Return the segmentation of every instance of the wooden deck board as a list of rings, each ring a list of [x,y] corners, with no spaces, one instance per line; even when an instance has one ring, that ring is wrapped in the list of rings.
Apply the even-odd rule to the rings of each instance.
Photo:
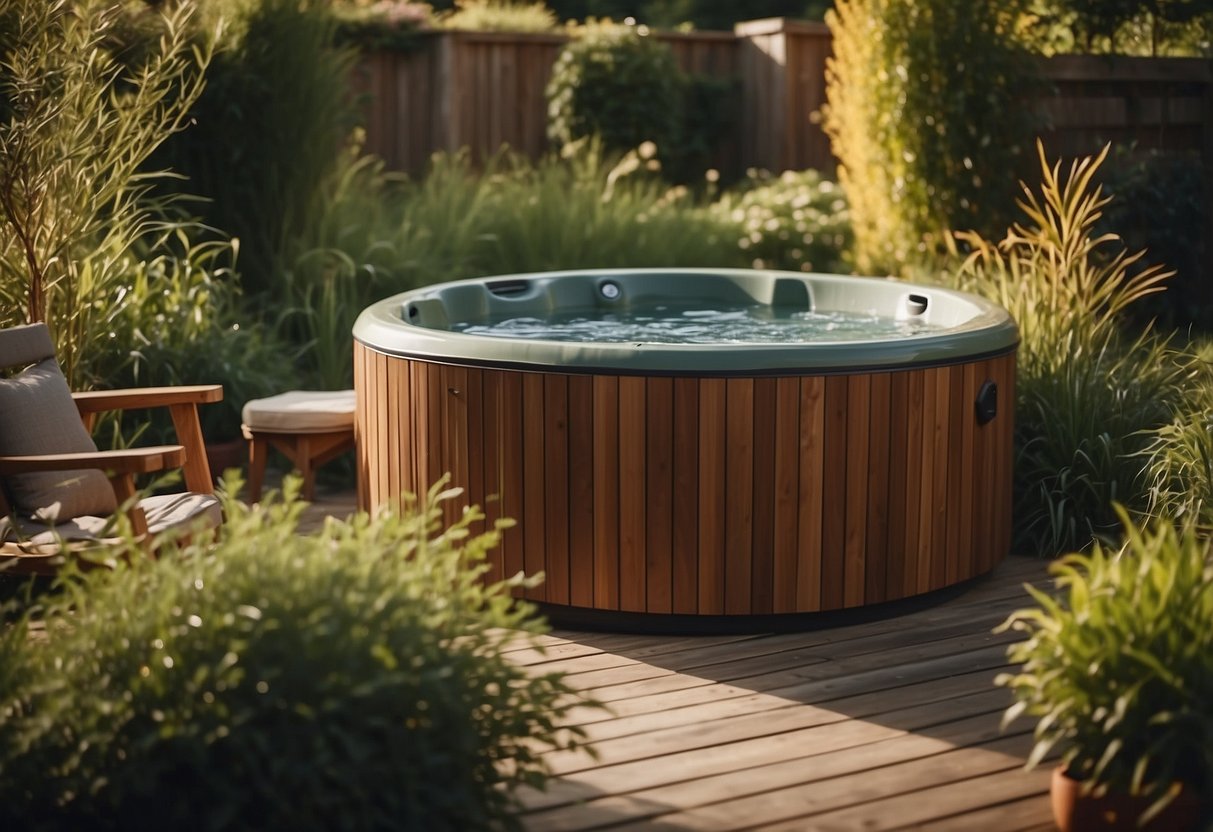
[[[1016,636],[991,632],[1011,611],[1029,603],[1022,583],[1046,584],[1045,561],[1014,557],[948,600],[890,617],[801,632],[710,636],[617,634],[556,629],[547,639],[546,653],[522,648],[509,655],[537,672],[565,670],[571,683],[610,709],[577,708],[567,719],[587,731],[600,757],[561,752],[546,755],[555,773],[546,792],[524,791],[524,823],[529,830],[633,829],[790,830],[974,829],[995,832],[1049,827],[1048,772],[1021,769],[1031,744],[1030,725],[999,726],[1009,693],[993,686],[993,677],[1006,666],[1005,648]]]

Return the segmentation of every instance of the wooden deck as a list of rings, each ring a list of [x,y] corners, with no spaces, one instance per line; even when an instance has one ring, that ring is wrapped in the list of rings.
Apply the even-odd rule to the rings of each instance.
[[[1027,773],[1022,766],[1031,745],[1031,722],[1021,721],[1001,730],[1001,716],[1012,697],[991,680],[1008,665],[1004,650],[1017,636],[991,632],[1011,611],[1030,603],[1022,583],[1047,584],[1046,560],[1012,556],[993,572],[940,602],[884,618],[800,632],[696,636],[639,635],[557,629],[543,639],[545,652],[519,647],[510,657],[538,672],[565,670],[572,684],[608,706],[609,710],[579,708],[567,722],[584,727],[600,757],[561,752],[548,755],[554,774],[546,792],[524,791],[526,829],[556,832],[609,828],[639,830],[878,830],[911,829],[999,832],[1053,829],[1048,799],[1049,766]],[[323,494],[305,515],[305,526],[315,528],[326,515],[344,516],[355,510],[352,494]]]
[[[556,630],[546,639],[545,653],[520,648],[510,655],[538,671],[566,670],[573,685],[608,705],[611,711],[579,709],[568,722],[585,727],[600,757],[560,752],[548,756],[555,774],[546,792],[524,793],[526,828],[561,832],[605,828],[669,830],[875,830],[906,829],[1002,831],[1051,828],[1047,767],[1028,773],[1021,768],[1031,745],[1031,724],[1024,720],[1001,731],[1000,720],[1011,695],[991,682],[1006,665],[1005,648],[1016,636],[990,632],[1013,610],[1029,603],[1021,584],[1047,582],[1044,560],[1011,557],[993,573],[946,601],[899,616],[805,632],[730,636],[647,636]]]

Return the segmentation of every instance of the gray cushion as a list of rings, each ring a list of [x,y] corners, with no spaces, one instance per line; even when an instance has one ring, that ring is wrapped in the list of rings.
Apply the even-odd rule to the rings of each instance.
[[[0,379],[0,455],[34,455],[64,453],[91,453],[98,450],[81,421],[65,379],[54,358],[46,358],[9,379]],[[5,486],[17,513],[47,522],[56,522],[87,515],[108,515],[117,509],[112,488],[106,476],[99,470],[75,470],[64,472],[43,472],[6,477]]]
[[[28,552],[57,552],[61,542],[78,542],[101,543],[113,541],[113,517],[80,516],[63,523],[54,525],[18,518],[15,523],[6,518],[0,518],[0,542],[17,542]],[[178,493],[152,496],[140,500],[140,506],[144,509],[150,533],[154,535],[175,527],[186,525],[203,529],[217,528],[222,519],[221,505],[217,496],[206,494]]]

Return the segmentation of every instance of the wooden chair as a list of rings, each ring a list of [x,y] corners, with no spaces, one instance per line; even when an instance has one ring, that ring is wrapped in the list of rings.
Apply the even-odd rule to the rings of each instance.
[[[0,564],[7,570],[23,572],[52,572],[67,551],[103,544],[111,533],[113,515],[124,505],[134,532],[142,538],[185,523],[213,529],[222,519],[203,444],[196,405],[222,400],[220,385],[204,385],[71,393],[54,355],[53,342],[44,323],[35,324],[0,330],[0,369],[17,369],[12,376],[0,379]],[[99,452],[90,435],[96,416],[105,411],[168,406],[180,444]],[[156,495],[136,501],[135,475],[181,467],[188,493]]]

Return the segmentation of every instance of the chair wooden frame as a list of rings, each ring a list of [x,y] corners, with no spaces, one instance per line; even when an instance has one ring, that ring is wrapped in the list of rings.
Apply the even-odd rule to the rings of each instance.
[[[29,456],[0,456],[0,477],[32,472],[95,469],[104,471],[109,479],[119,505],[126,505],[132,528],[137,535],[146,535],[148,530],[146,517],[136,501],[135,475],[182,467],[187,490],[195,493],[212,494],[214,490],[196,406],[223,400],[222,385],[190,385],[176,387],[140,388],[106,391],[77,392],[72,395],[86,430],[91,431],[98,414],[111,411],[165,406],[169,408],[179,444],[107,451]],[[9,514],[11,508],[0,490],[0,513]],[[4,553],[9,544],[0,544],[0,553]]]

